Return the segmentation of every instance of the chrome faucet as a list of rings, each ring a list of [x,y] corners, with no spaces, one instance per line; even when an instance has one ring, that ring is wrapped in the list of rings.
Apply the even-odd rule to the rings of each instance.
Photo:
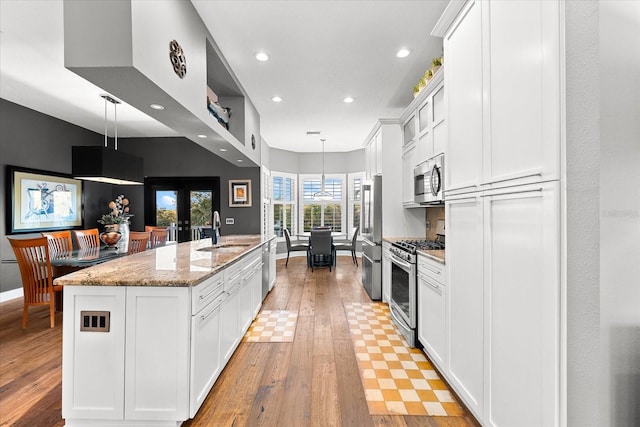
[[[213,245],[217,245],[220,239],[220,216],[218,211],[214,211],[213,213],[212,228],[212,243]]]

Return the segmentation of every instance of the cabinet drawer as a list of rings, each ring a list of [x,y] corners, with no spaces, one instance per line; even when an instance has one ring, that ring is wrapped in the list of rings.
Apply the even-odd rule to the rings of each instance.
[[[197,314],[200,310],[206,306],[223,292],[223,274],[220,273],[213,276],[193,288],[192,297],[192,313]]]
[[[423,275],[432,279],[443,285],[446,285],[445,271],[445,265],[439,262],[432,260],[425,256],[419,255],[418,258],[418,274]]]

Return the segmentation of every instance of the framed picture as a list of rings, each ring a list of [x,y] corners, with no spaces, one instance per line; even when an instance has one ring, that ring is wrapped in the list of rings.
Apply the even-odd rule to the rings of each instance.
[[[251,180],[229,180],[229,207],[252,207],[251,192]]]
[[[82,228],[83,223],[82,208],[82,181],[72,178],[68,175],[38,170],[7,166],[6,192],[7,198],[7,234],[34,232],[63,229]]]

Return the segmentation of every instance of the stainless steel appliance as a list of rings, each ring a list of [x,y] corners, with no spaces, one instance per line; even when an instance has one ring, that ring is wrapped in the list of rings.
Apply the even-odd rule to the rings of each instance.
[[[372,300],[380,300],[382,295],[381,265],[382,255],[382,176],[375,176],[370,180],[364,181],[362,185],[361,234],[363,238],[362,251],[362,284]]]
[[[412,347],[416,347],[417,309],[417,269],[416,262],[418,249],[444,249],[444,242],[423,240],[403,240],[392,244],[390,250],[391,268],[392,268],[390,309],[392,318],[407,342]]]
[[[417,166],[414,170],[414,202],[421,204],[440,204],[444,203],[444,154],[439,154],[424,162]]]

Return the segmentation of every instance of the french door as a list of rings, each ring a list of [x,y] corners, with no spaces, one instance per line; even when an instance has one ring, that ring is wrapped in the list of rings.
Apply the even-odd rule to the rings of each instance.
[[[175,226],[177,242],[182,242],[197,239],[202,235],[210,236],[212,223],[213,211],[220,209],[219,177],[201,178],[179,177],[157,178],[145,178],[145,225]]]

